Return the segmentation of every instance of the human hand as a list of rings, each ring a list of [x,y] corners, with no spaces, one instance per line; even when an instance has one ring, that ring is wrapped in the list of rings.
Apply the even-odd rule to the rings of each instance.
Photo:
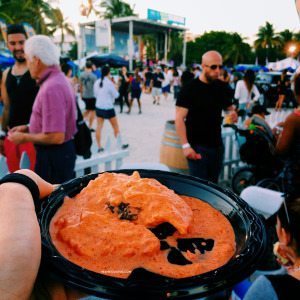
[[[188,148],[183,149],[184,156],[189,159],[194,160],[202,159],[201,158],[201,154],[195,152],[193,148],[190,147]]]
[[[22,169],[15,172],[16,173],[22,174],[29,177],[30,178],[36,183],[39,189],[40,194],[40,198],[43,198],[47,196],[53,192],[56,186],[51,184],[44,180],[38,175],[34,172],[28,169]]]
[[[9,130],[8,135],[8,140],[9,140],[18,145],[19,144],[25,143],[26,142],[25,139],[25,133],[17,131],[13,132],[11,132]]]

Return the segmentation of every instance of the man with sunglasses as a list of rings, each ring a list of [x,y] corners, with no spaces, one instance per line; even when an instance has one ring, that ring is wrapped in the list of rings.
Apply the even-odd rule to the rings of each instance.
[[[219,80],[221,74],[222,64],[222,56],[216,51],[208,51],[202,57],[202,72],[199,77],[193,80],[182,89],[176,104],[176,129],[181,142],[184,155],[188,160],[190,175],[191,175],[217,183],[223,162],[224,148],[221,135],[222,114],[222,110],[231,111],[231,119],[236,122],[237,116],[232,105],[233,91],[229,85]]]

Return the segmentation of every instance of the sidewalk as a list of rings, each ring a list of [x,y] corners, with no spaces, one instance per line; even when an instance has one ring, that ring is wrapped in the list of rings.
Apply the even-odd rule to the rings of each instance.
[[[142,114],[138,114],[138,106],[136,101],[134,101],[130,116],[126,112],[128,107],[124,106],[124,112],[119,115],[119,106],[115,106],[116,111],[122,136],[122,141],[129,144],[129,150],[130,156],[123,160],[126,163],[159,162],[161,140],[163,136],[165,124],[167,120],[174,120],[175,116],[175,104],[172,93],[166,102],[163,96],[159,105],[153,105],[153,100],[151,95],[143,94],[141,98],[142,108]],[[109,136],[111,146],[113,149],[116,143],[111,126],[108,121],[105,121],[101,139],[104,147]],[[93,133],[93,140],[92,153],[97,153],[97,148],[95,140],[95,133]],[[94,122],[94,129],[96,125],[96,122]]]

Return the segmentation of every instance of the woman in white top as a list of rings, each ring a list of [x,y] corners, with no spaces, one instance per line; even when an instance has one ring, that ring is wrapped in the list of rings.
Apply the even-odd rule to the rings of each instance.
[[[100,77],[94,84],[94,94],[96,98],[96,113],[97,119],[96,140],[98,147],[98,152],[104,151],[104,149],[101,145],[101,133],[105,119],[109,120],[114,132],[114,136],[117,137],[120,133],[119,127],[114,107],[114,103],[115,99],[119,97],[119,94],[114,84],[110,78],[110,69],[108,66],[104,66],[102,69],[101,79]],[[123,145],[122,148],[127,148],[129,145]]]
[[[258,100],[260,96],[260,94],[255,84],[254,85],[255,77],[255,73],[251,70],[246,70],[245,74],[243,79],[238,81],[236,86],[234,98],[238,100],[239,106],[239,110],[242,110],[249,111],[251,107],[251,104]]]

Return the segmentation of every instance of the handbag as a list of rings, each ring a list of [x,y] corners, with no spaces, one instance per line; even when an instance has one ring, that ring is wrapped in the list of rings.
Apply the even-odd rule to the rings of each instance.
[[[90,154],[90,149],[92,145],[92,138],[90,130],[84,120],[81,111],[77,102],[76,100],[77,116],[76,124],[77,126],[77,132],[74,136],[74,142],[76,154],[82,156],[86,156],[89,152]]]

